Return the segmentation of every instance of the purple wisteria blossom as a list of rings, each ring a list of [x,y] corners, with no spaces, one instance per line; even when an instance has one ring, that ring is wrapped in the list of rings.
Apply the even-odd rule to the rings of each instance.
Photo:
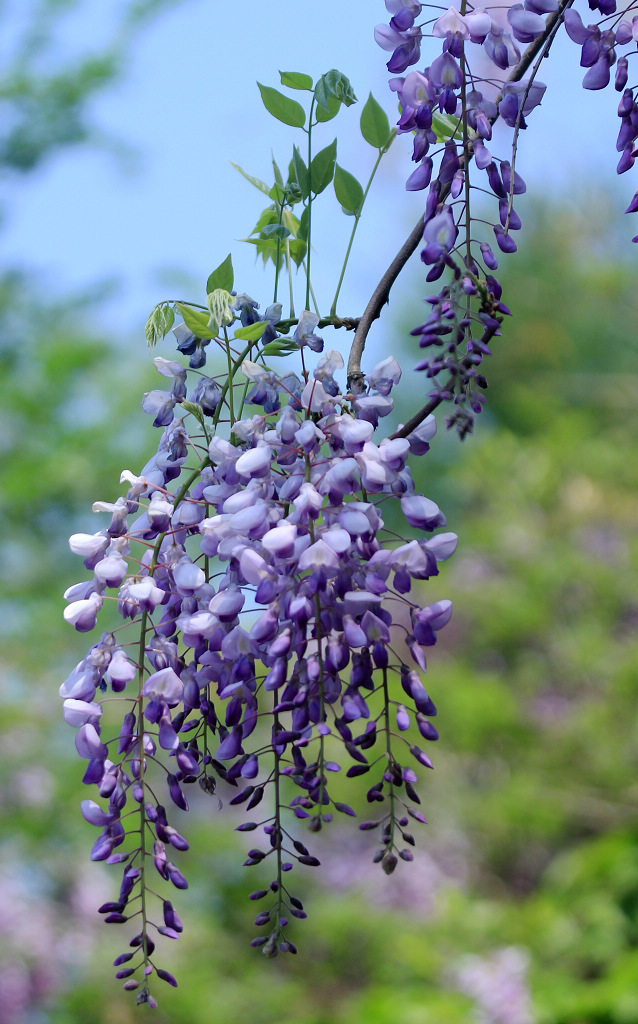
[[[225,437],[219,421],[229,402],[216,382],[202,376],[187,401],[186,370],[172,360],[156,359],[157,371],[179,383],[179,392],[147,403],[146,412],[171,407],[171,417],[155,414],[154,423],[161,431],[158,453],[138,475],[125,470],[126,495],[113,502],[95,502],[94,511],[109,518],[100,533],[74,535],[69,543],[93,577],[68,589],[65,619],[81,632],[93,629],[103,603],[110,599],[133,634],[133,644],[124,646],[124,634],[105,632],[61,687],[66,722],[76,729],[76,748],[85,765],[84,782],[97,791],[80,806],[85,820],[99,830],[90,857],[122,869],[120,896],[99,908],[109,924],[133,921],[138,900],[159,900],[161,912],[139,922],[126,952],[116,959],[117,974],[142,1002],[154,1003],[148,981],[168,974],[154,962],[157,937],[180,938],[182,929],[165,886],[186,890],[189,883],[179,860],[190,844],[169,821],[172,805],[186,812],[193,784],[212,794],[220,780],[231,787],[230,805],[243,806],[248,817],[241,830],[258,833],[244,863],[248,866],[273,862],[271,887],[251,898],[268,899],[254,924],[267,930],[252,942],[270,956],[296,950],[285,932],[288,917],[305,917],[283,878],[292,867],[319,865],[298,834],[301,825],[316,833],[337,813],[356,818],[356,811],[334,795],[329,775],[344,766],[346,778],[370,775],[368,798],[380,815],[360,828],[379,832],[376,859],[389,874],[401,859],[410,861],[408,821],[423,822],[415,769],[433,765],[414,737],[434,741],[439,734],[429,720],[437,711],[424,686],[425,652],[451,616],[450,601],[423,603],[422,588],[455,549],[456,535],[437,532],[447,521],[434,501],[416,492],[408,464],[409,455],[426,451],[436,428],[432,418],[407,438],[374,438],[379,422],[390,413],[401,371],[394,357],[385,358],[364,375],[365,389],[354,397],[342,394],[339,379],[345,363],[338,351],[327,350],[301,382],[293,373],[280,377],[261,363],[246,358],[239,368],[248,382],[246,401],[264,413],[232,420]],[[295,329],[296,344],[321,351],[317,315],[304,311]],[[447,253],[457,231],[447,208],[430,226],[432,245]],[[118,734],[104,728],[104,699],[119,702],[123,713]],[[188,433],[185,417],[189,411],[196,431],[209,419],[208,433]],[[189,461],[189,449],[204,455]]]

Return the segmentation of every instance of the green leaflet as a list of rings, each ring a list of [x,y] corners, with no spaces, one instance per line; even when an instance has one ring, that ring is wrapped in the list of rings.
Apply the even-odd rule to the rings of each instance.
[[[308,91],[312,91],[313,87],[313,79],[309,75],[297,72],[285,72],[279,71],[281,84],[292,89]]]
[[[341,103],[339,99],[335,96],[330,96],[327,102],[327,110],[320,106],[317,106],[316,111],[316,118],[317,122],[326,122],[334,118],[340,109]]]
[[[337,146],[336,138],[332,143],[317,153],[311,162],[310,171],[310,179],[311,189],[314,195],[320,194],[329,184],[334,177]]]
[[[346,214],[358,216],[360,214],[363,203],[364,192],[362,186],[354,176],[336,164],[335,166],[334,185],[336,196],[343,209]]]
[[[300,104],[281,93],[277,90],[257,83],[261,94],[262,101],[267,110],[277,119],[293,127],[304,127],[306,116],[303,108]]]
[[[196,310],[185,304],[179,302],[175,304],[187,327],[200,339],[209,340],[217,337],[217,332],[212,330],[209,326],[209,318],[207,314]]]
[[[238,165],[231,161],[230,160],[231,165],[248,181],[255,187],[268,196],[270,190],[268,185],[260,179],[250,175],[246,172]]]
[[[307,245],[305,241],[301,239],[292,239],[288,244],[291,257],[298,269],[304,261],[307,251]]]
[[[293,146],[293,156],[289,168],[289,184],[296,185],[298,189],[299,199],[304,200],[309,196],[309,180],[308,169],[297,147]]]
[[[461,133],[458,118],[450,115],[437,112],[433,113],[432,126],[440,143],[452,138],[461,138]]]
[[[286,356],[299,349],[299,345],[290,337],[283,337],[267,344],[262,350],[262,354],[268,356]]]
[[[172,327],[174,322],[175,316],[173,308],[167,303],[163,303],[153,309],[147,320],[145,327],[145,335],[149,348],[153,348],[159,340],[165,337]]]
[[[384,148],[388,142],[391,132],[388,116],[380,105],[370,93],[361,113],[360,124],[361,133],[365,141],[375,148],[380,150]]]
[[[314,92],[316,103],[325,113],[329,113],[329,100],[333,97],[348,107],[357,101],[349,80],[344,74],[334,69],[321,76],[316,85]]]
[[[180,404],[185,411],[195,417],[205,430],[206,426],[202,409],[198,404],[183,400]]]
[[[207,281],[206,290],[207,294],[209,294],[217,289],[223,289],[228,292],[232,291],[234,280],[234,275],[230,253],[226,258],[210,275]]]
[[[260,338],[268,325],[268,321],[259,321],[244,327],[238,328],[234,333],[234,338],[247,341],[254,341]]]

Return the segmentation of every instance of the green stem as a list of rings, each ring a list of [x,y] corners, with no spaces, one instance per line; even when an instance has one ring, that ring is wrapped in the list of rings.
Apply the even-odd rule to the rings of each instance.
[[[382,158],[388,148],[387,146],[379,150],[378,156],[371,173],[363,195],[361,206],[358,213],[355,216],[355,220],[346,252],[337,287],[330,313],[331,316],[336,316],[337,303],[351,251],[358,225],[368,193]]]
[[[319,590],[315,594],[315,637],[317,645],[317,656],[319,663],[320,709],[320,722],[325,722],[325,694],[324,667],[322,649],[321,602]],[[317,831],[321,829],[325,787],[325,736],[321,732],[319,744],[318,771],[320,780],[317,821]],[[309,456],[306,456],[305,478],[308,483],[311,477]],[[309,519],[309,530],[312,544],[315,544],[315,533],[313,520]]]
[[[383,685],[386,739],[386,753],[388,764],[388,772],[391,774],[393,759],[391,747],[390,724],[390,703],[387,676],[387,669],[383,668]],[[390,822],[389,839],[386,848],[388,852],[392,852],[394,845],[395,809],[395,802],[394,783],[390,780],[389,785]]]
[[[138,661],[138,727],[139,761],[140,768],[138,780],[144,793],[145,787],[144,746],[144,697],[142,692],[144,683],[144,668],[148,614],[145,610],[142,616]],[[146,868],[146,814],[145,809],[146,797],[139,802],[140,822],[140,900],[142,923],[142,946],[145,969],[148,965],[148,956],[146,939],[147,929],[147,915],[145,878]],[[154,567],[155,555],[149,573]]]
[[[239,355],[232,366],[232,371],[229,369],[229,375],[222,387],[220,400],[215,411],[213,419],[213,424],[215,428],[217,427],[224,403],[226,395],[231,387],[231,402],[232,400],[232,380],[237,371],[241,366],[244,360],[249,357],[254,344],[254,342],[250,342]],[[229,345],[227,345],[227,354],[230,367],[230,352]],[[204,465],[209,464],[207,460],[204,460]],[[200,466],[198,472],[204,467]]]
[[[309,260],[308,263],[304,260],[302,264],[307,276],[307,280],[309,288],[311,298],[312,298],[314,308],[317,315],[320,315],[318,304],[313,290],[310,282],[309,271]],[[309,309],[308,301],[308,297],[306,295],[306,307],[304,307]],[[308,255],[310,250],[308,248]]]
[[[310,280],[311,242],[312,191],[311,170],[312,148],[311,139],[312,123],[315,101],[314,94],[310,109],[308,125],[308,184],[309,190],[307,207],[308,211],[307,253],[306,274],[306,285],[305,308],[309,309],[311,289]],[[317,309],[316,302],[313,294],[313,300]]]
[[[277,243],[275,267],[275,276],[273,302],[274,304],[277,300],[278,284],[280,269],[281,245],[281,238],[279,234],[277,236]],[[285,193],[284,196],[279,204],[279,214],[278,227],[282,228],[284,208]]]
[[[228,372],[228,379],[229,385],[228,392],[231,432],[235,422],[234,409],[234,402],[233,381],[234,373],[230,347],[230,342],[226,328],[224,326],[224,334],[226,345]]]
[[[282,927],[280,922],[284,908],[283,895],[282,853],[283,839],[283,834],[281,826],[281,808],[280,785],[281,781],[280,762],[280,756],[275,748],[274,778],[275,796],[275,819],[276,839],[277,885],[276,922],[277,939],[281,933]],[[274,712],[274,730],[276,735],[280,728],[278,713]],[[278,699],[275,692],[274,697],[275,706]]]
[[[290,311],[290,317],[292,320],[295,316],[294,303],[293,284],[292,280],[291,267],[290,244],[288,237],[286,240],[286,259],[289,287]]]

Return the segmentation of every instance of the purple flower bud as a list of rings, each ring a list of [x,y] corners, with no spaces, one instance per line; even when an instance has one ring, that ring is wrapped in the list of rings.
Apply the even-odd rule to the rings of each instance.
[[[498,268],[498,263],[490,246],[486,243],[480,243],[480,250],[486,266],[490,269],[494,270]]]
[[[166,862],[166,870],[168,877],[175,887],[179,889],[188,889],[188,882],[184,876],[172,862]]]
[[[619,58],[616,69],[615,78],[615,89],[620,92],[624,90],[628,79],[628,62],[627,58],[623,56],[624,57]]]
[[[496,163],[492,162],[486,169],[490,186],[495,195],[500,198],[505,198],[507,194],[503,185]]]
[[[509,209],[509,204],[507,199],[499,199],[499,218],[503,227],[508,227],[508,230],[519,230],[522,225],[520,219],[513,208]],[[508,221],[508,213],[509,215],[509,224]]]
[[[406,182],[405,186],[406,190],[414,191],[421,190],[427,187],[430,183],[433,167],[433,162],[430,157],[426,157],[416,169],[411,173]]]
[[[617,166],[617,173],[622,174],[633,166],[635,158],[632,145],[628,145],[623,152]]]
[[[169,773],[167,776],[167,782],[170,796],[174,803],[183,810],[188,811],[188,803],[180,786],[175,775]]]
[[[631,202],[624,213],[630,213],[638,211],[638,190],[634,195]]]
[[[606,87],[610,79],[610,63],[607,54],[602,54],[593,66],[589,68],[582,82],[583,88],[590,90],[598,90]]]
[[[230,760],[237,756],[241,750],[241,733],[234,729],[222,740],[216,755],[219,760]]]
[[[517,251],[517,246],[511,236],[504,233],[499,225],[495,225],[493,230],[499,247],[504,253],[512,253]]]
[[[279,688],[286,681],[286,661],[283,657],[278,659],[270,670],[264,682],[264,689],[271,691]]]
[[[166,900],[163,905],[163,916],[166,927],[176,932],[182,932],[183,928],[183,925],[179,917],[175,911],[170,901]]]
[[[127,712],[124,717],[120,731],[118,746],[118,753],[126,753],[132,748],[133,744],[137,737],[135,733],[136,717],[133,712]]]
[[[401,498],[401,509],[410,526],[421,529],[430,531],[440,526],[446,525],[446,518],[435,503],[422,495],[413,495]]]
[[[114,816],[113,812],[104,812],[94,800],[85,800],[81,802],[81,812],[86,821],[95,826],[103,827],[107,825],[113,820]]]
[[[101,741],[95,725],[88,723],[81,727],[76,735],[76,748],[80,757],[90,759],[94,758],[104,760],[108,754],[108,748]]]
[[[157,968],[156,971],[158,977],[174,987],[178,987],[177,981],[173,975],[169,972],[163,969]],[[181,888],[185,888],[187,886],[177,886]]]
[[[403,705],[399,705],[396,714],[397,728],[401,731],[406,731],[410,726],[410,716],[406,709]]]

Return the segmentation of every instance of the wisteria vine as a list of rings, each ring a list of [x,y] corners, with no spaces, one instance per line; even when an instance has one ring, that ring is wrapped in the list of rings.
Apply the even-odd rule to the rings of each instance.
[[[546,89],[535,77],[561,25],[581,47],[585,89],[605,87],[613,64],[620,100],[619,174],[633,165],[638,127],[635,86],[628,86],[629,56],[637,51],[638,19],[611,0],[589,0],[600,21],[585,26],[570,0],[527,0],[506,9],[508,28],[491,13],[467,3],[445,11],[411,0],[384,0],[392,20],[374,31],[378,43],[391,53],[388,67],[400,114],[396,130],[371,95],[360,116],[361,136],[378,154],[365,188],[336,162],[337,140],[317,152],[312,146],[319,127],[357,100],[347,77],[333,69],[315,82],[302,72],[281,72],[281,85],[308,98],[307,108],[281,91],[260,84],[262,101],[270,114],[304,134],[284,176],[274,161],[272,186],[238,169],[269,200],[248,240],[274,273],[273,300],[263,313],[252,297],[236,291],[230,255],[208,278],[205,305],[169,299],[153,309],[145,331],[151,348],[172,332],[184,362],[156,355],[154,365],[168,384],[145,395],[142,407],[162,433],[156,453],[138,474],[125,470],[126,496],[92,506],[110,522],[96,534],[74,534],[69,544],[93,576],[67,589],[64,618],[80,632],[92,632],[104,605],[113,622],[61,686],[66,721],[76,728],[76,751],[87,762],[83,782],[95,788],[105,806],[90,797],[82,802],[83,817],[100,830],[90,858],[122,867],[120,895],[98,908],[108,923],[129,925],[128,949],[115,959],[117,976],[141,1003],[156,1006],[151,977],[176,985],[174,976],[155,962],[157,938],[179,939],[183,927],[169,894],[188,887],[181,860],[189,844],[169,821],[171,804],[188,811],[188,792],[196,785],[210,795],[224,782],[229,804],[246,810],[239,832],[256,833],[244,861],[267,880],[249,897],[260,904],[253,944],[270,957],[296,951],[288,921],[307,916],[288,879],[293,868],[320,866],[306,833],[317,832],[337,814],[358,817],[333,779],[367,777],[370,814],[358,827],[378,836],[374,858],[388,875],[412,856],[411,822],[424,823],[415,768],[433,766],[421,743],[437,740],[436,709],[422,682],[427,653],[452,613],[448,599],[425,600],[423,587],[458,543],[436,503],[416,491],[407,459],[425,454],[436,431],[433,410],[444,401],[454,406],[447,423],[466,437],[485,399],[484,361],[509,309],[503,302],[495,252],[514,253],[521,223],[513,202],[526,186],[516,167],[518,135]],[[384,275],[361,316],[338,316],[338,299],[363,206],[380,162],[398,135],[411,134],[415,167],[406,182],[409,191],[427,190],[424,213]],[[402,371],[392,355],[364,373],[361,366],[366,338],[400,272],[419,246],[428,282],[444,279],[439,292],[426,298],[427,316],[411,333],[428,353],[416,367],[429,381],[423,406],[405,424],[378,439],[380,420],[390,415]],[[330,184],[353,228],[329,313],[321,315],[310,276],[313,206]],[[498,119],[511,128],[512,144],[507,160],[492,156],[488,146]],[[354,332],[347,363],[339,351],[324,348],[321,332],[331,328]],[[476,192],[496,198],[499,219],[492,226],[472,212]],[[441,47],[424,71],[413,70],[425,39]],[[207,355],[217,349],[225,370],[206,376]],[[296,272],[304,283],[304,309],[295,314]],[[287,278],[290,309],[285,319],[279,291]],[[286,355],[297,358],[295,369],[274,369]]]

